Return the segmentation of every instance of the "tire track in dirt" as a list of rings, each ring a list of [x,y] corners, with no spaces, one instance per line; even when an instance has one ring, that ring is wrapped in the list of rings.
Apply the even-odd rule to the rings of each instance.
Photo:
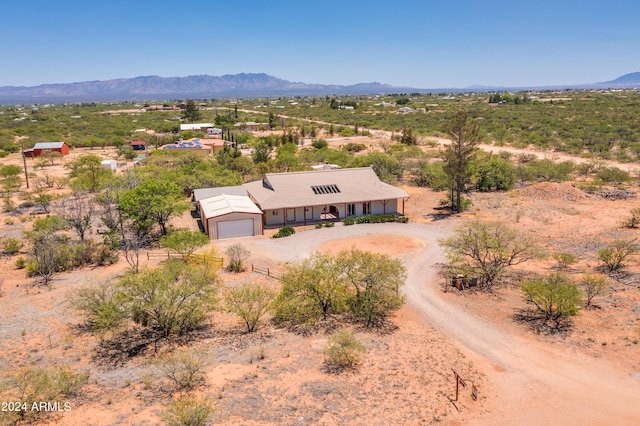
[[[299,261],[311,254],[321,244],[336,239],[377,234],[399,234],[422,240],[425,245],[424,250],[403,256],[408,272],[408,278],[404,288],[409,302],[429,323],[459,343],[473,360],[484,365],[486,371],[494,370],[489,376],[496,393],[490,396],[491,412],[481,419],[485,424],[554,425],[579,424],[602,425],[631,425],[640,422],[640,383],[608,363],[559,346],[538,341],[535,336],[507,334],[493,324],[466,311],[460,307],[448,302],[441,297],[435,265],[444,261],[444,255],[436,240],[448,235],[459,221],[455,219],[433,225],[407,224],[362,224],[349,227],[342,226],[297,234],[281,240],[256,240],[251,242],[272,253],[282,261]]]

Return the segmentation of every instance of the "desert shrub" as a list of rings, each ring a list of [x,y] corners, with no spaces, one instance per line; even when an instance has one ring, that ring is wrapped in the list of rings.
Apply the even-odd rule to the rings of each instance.
[[[270,309],[277,294],[270,288],[256,284],[248,284],[243,286],[235,288],[228,288],[225,296],[225,300],[228,310],[239,316],[243,321],[247,328],[247,332],[253,332],[258,328],[261,319]]]
[[[199,231],[179,230],[165,235],[160,239],[160,243],[165,247],[172,251],[181,255],[187,261],[195,251],[200,247],[207,244],[209,240],[208,236]]]
[[[560,318],[578,314],[578,307],[581,302],[581,292],[577,285],[562,273],[553,273],[545,276],[540,276],[522,283],[521,287],[524,294],[524,300],[528,303],[534,306],[535,310],[544,317],[545,320],[553,320],[557,324]]]
[[[239,273],[245,270],[243,263],[248,259],[250,255],[250,251],[242,245],[237,243],[228,247],[225,252],[229,259],[229,263],[227,269],[231,272]]]
[[[288,225],[285,226],[279,229],[279,231],[275,234],[274,234],[272,238],[281,238],[289,236],[293,234],[295,234],[295,230],[292,226]]]
[[[11,237],[7,237],[0,241],[0,246],[5,254],[12,255],[16,254],[22,249],[23,245],[22,241],[16,238]]]
[[[589,308],[592,304],[593,299],[598,296],[602,296],[606,294],[609,286],[607,282],[605,277],[601,275],[585,275],[582,279],[579,284],[584,293],[586,297],[586,308]]]
[[[93,330],[102,333],[115,329],[121,325],[126,318],[127,314],[123,307],[118,299],[116,287],[111,283],[105,282],[94,286],[77,290],[72,296],[70,300],[71,306],[76,310],[85,314],[92,329]]]
[[[330,228],[335,226],[335,222],[323,221],[318,223],[315,226],[316,229],[320,229],[324,227]]]
[[[638,247],[634,240],[629,240],[617,239],[609,246],[598,250],[597,255],[599,259],[603,264],[604,267],[609,273],[620,269],[624,267],[629,256],[638,251]]]
[[[206,354],[202,351],[176,350],[157,359],[155,363],[159,376],[168,382],[168,388],[172,391],[192,391],[205,382]]]
[[[217,301],[216,294],[218,289],[214,272],[206,266],[194,265],[187,264],[181,261],[169,261],[160,268],[144,271],[138,274],[129,273],[117,284],[118,296],[129,318],[137,324],[150,330],[160,337],[166,338],[175,334],[180,335],[191,331],[203,325],[206,321],[208,312],[214,309]]]
[[[347,144],[343,146],[343,150],[349,152],[354,153],[359,152],[366,149],[366,145],[358,143],[347,143]]]
[[[572,265],[578,262],[578,257],[572,253],[564,252],[559,253],[555,253],[552,255],[554,259],[557,263],[558,270],[562,270],[567,268]]]
[[[209,418],[215,411],[211,404],[206,398],[198,400],[188,396],[184,396],[172,402],[168,405],[166,410],[163,414],[163,418],[167,426],[205,426]]]
[[[478,191],[482,192],[486,192],[494,190],[508,190],[512,188],[514,179],[514,168],[510,162],[495,155],[488,155],[476,159],[472,164],[472,168],[475,179],[475,184]]]
[[[524,167],[519,168],[520,178],[525,181],[529,180],[538,181],[564,181],[568,180],[575,167],[575,163],[571,161],[555,162],[549,159],[545,159],[541,160],[534,160],[526,163]]]
[[[388,256],[355,250],[341,252],[335,257],[320,253],[316,253],[310,258],[299,264],[289,265],[282,277],[282,289],[275,303],[274,316],[276,322],[298,324],[312,324],[340,314],[348,313],[350,319],[368,326],[375,326],[383,323],[390,314],[404,303],[404,297],[400,292],[400,288],[404,283],[406,272],[401,262]]]
[[[326,140],[322,139],[313,139],[312,142],[312,147],[316,149],[328,148],[328,143]]]
[[[327,345],[324,349],[325,361],[325,365],[328,371],[335,372],[356,368],[362,361],[366,348],[358,341],[353,332],[342,330],[341,331],[329,337]]]
[[[67,367],[57,367],[53,369],[48,369],[36,367],[22,368],[10,376],[4,383],[4,388],[0,393],[0,401],[19,401],[24,409],[16,412],[0,412],[0,420],[5,420],[7,424],[14,424],[20,421],[35,422],[34,418],[38,416],[41,411],[31,409],[34,404],[38,404],[42,401],[63,401],[76,395],[81,386],[88,380],[89,372],[83,372],[77,373]]]
[[[17,258],[15,262],[15,265],[17,269],[24,269],[27,265],[27,260],[23,257],[21,256]]]
[[[461,274],[468,277],[483,277],[481,289],[491,291],[493,287],[506,273],[510,267],[532,259],[537,255],[536,247],[531,240],[516,230],[507,226],[500,222],[480,221],[476,220],[465,224],[458,228],[451,237],[439,241],[440,245],[444,248],[446,257],[449,259],[448,270],[453,275]]]
[[[637,228],[640,223],[640,208],[635,208],[630,211],[630,216],[628,217],[623,220],[622,226],[628,228]]]
[[[383,214],[381,215],[369,215],[359,216],[353,219],[356,221],[354,222],[359,224],[362,223],[384,223],[391,222],[406,223],[408,222],[408,218],[404,216],[400,216],[393,214]]]
[[[435,191],[440,191],[448,189],[451,185],[451,179],[444,170],[445,162],[439,161],[435,162],[420,165],[411,172],[412,179],[415,185],[422,187],[429,187]]]
[[[345,218],[343,221],[343,223],[345,226],[354,225],[356,222],[354,218]]]
[[[439,207],[445,208],[452,209],[454,205],[454,197],[451,193],[447,197],[439,200]],[[474,203],[468,198],[461,196],[461,211],[465,211],[469,209],[469,207]]]
[[[629,173],[619,168],[612,166],[604,166],[599,168],[599,169],[595,176],[596,179],[609,184],[619,184],[628,182],[632,179]]]
[[[3,198],[3,212],[7,213],[11,212],[15,210],[15,204],[11,198],[7,196]]]

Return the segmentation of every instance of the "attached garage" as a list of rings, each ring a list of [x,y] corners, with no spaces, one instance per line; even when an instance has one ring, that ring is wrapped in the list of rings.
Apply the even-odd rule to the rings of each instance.
[[[262,212],[247,196],[230,195],[224,194],[219,196],[203,199],[199,201],[199,208],[204,229],[211,239],[221,239],[260,235],[263,233],[262,224]]]

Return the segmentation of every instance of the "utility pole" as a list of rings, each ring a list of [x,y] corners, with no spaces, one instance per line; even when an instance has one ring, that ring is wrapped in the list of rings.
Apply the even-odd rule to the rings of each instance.
[[[21,142],[21,152],[23,160],[25,177],[26,183],[26,188],[29,189],[29,182],[27,168],[26,158],[24,154],[24,152],[23,143],[21,139],[20,144]]]

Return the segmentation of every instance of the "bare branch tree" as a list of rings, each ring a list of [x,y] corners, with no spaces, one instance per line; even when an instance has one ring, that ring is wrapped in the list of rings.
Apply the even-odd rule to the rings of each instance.
[[[148,244],[148,238],[145,236],[140,236],[135,233],[122,240],[122,246],[125,256],[126,261],[130,265],[132,270],[135,274],[139,273],[139,262],[141,249]]]
[[[87,194],[76,194],[70,198],[62,201],[56,208],[56,213],[64,219],[77,233],[81,241],[84,241],[87,230],[89,230],[92,224],[95,212],[95,200]]]

